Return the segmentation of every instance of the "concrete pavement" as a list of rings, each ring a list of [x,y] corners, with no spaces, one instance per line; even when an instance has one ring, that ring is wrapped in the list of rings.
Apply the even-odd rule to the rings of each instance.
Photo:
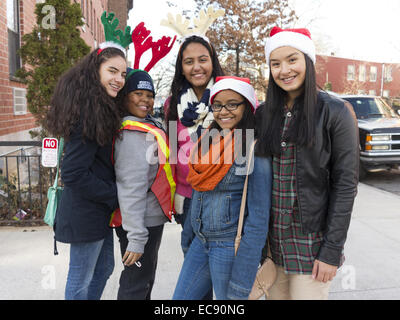
[[[344,265],[339,271],[332,284],[329,298],[333,300],[344,299],[368,299],[372,300],[387,299],[400,299],[400,196],[371,187],[360,183],[347,241],[345,247],[346,260]],[[0,300],[8,299],[15,300],[63,300],[65,283],[68,268],[69,250],[69,245],[58,243],[59,256],[53,256],[53,233],[49,227],[18,228],[0,227]],[[159,264],[156,280],[153,291],[152,298],[170,300],[172,295],[183,259],[180,247],[180,226],[172,223],[166,225],[159,255]],[[116,265],[113,274],[108,282],[103,295],[103,299],[114,300],[117,293],[119,276],[122,269],[117,238],[115,236],[115,251]]]

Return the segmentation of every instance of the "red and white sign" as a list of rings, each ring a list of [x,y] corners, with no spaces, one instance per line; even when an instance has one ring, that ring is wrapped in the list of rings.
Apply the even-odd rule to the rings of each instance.
[[[44,138],[42,142],[42,155],[41,160],[42,166],[47,167],[55,167],[57,166],[58,156],[58,140],[54,138]]]

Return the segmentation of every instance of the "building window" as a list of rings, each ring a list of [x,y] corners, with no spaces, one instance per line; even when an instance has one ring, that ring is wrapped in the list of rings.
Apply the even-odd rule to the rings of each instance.
[[[86,4],[86,13],[85,17],[86,21],[86,23],[89,27],[90,22],[89,19],[89,1],[87,0],[85,0]]]
[[[96,21],[97,23],[96,19],[95,10],[93,7],[92,23],[93,21],[92,29],[92,33],[94,37],[95,39],[96,37],[96,28],[97,30]]]
[[[393,80],[392,77],[392,66],[384,66],[384,81],[387,82],[391,82]]]
[[[383,90],[383,95],[382,93],[383,97],[388,98],[390,97],[390,90]]]
[[[14,110],[14,114],[17,115],[22,115],[27,113],[27,106],[26,93],[26,89],[20,88],[13,88],[13,96]]]
[[[366,80],[366,66],[364,65],[360,65],[359,68],[359,81],[365,82]]]
[[[17,51],[20,47],[19,12],[19,0],[7,0],[7,18],[8,40],[9,66],[9,74],[14,76],[17,70],[21,68],[21,61],[19,55],[17,55]]]
[[[374,96],[376,95],[376,91],[374,90],[369,90],[369,95]]]
[[[370,69],[370,82],[376,82],[377,78],[377,67],[375,66],[371,66]]]
[[[347,72],[347,80],[355,80],[355,66],[353,65],[348,65]]]
[[[92,1],[90,1],[90,4],[88,14],[89,28],[92,28],[92,24],[93,22],[92,17],[93,19],[92,14]]]

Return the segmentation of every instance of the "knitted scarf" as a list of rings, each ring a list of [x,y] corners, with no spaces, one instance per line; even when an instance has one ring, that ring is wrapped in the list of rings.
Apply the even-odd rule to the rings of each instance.
[[[234,146],[233,129],[229,134],[224,137],[220,136],[214,137],[210,144],[209,142],[209,138],[203,139],[205,134],[197,142],[192,150],[188,165],[189,167],[189,172],[187,178],[188,183],[191,184],[192,188],[200,192],[213,190],[224,177],[227,173],[233,164],[235,155],[234,152]],[[205,144],[210,146],[204,150],[201,149]]]
[[[209,108],[210,88],[213,86],[214,82],[213,78],[211,78],[204,92],[202,97],[199,101],[192,86],[186,81],[184,87],[180,93],[178,100],[177,108],[178,116],[181,122],[188,130],[190,137],[195,132],[197,133],[197,137],[200,137],[201,129],[205,128],[206,129],[212,122],[214,120],[213,115]]]

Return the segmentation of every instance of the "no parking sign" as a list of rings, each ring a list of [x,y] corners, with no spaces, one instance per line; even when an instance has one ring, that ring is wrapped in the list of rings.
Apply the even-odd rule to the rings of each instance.
[[[57,166],[58,156],[58,140],[55,138],[44,138],[42,141],[42,153],[41,162],[43,167],[55,167]]]

